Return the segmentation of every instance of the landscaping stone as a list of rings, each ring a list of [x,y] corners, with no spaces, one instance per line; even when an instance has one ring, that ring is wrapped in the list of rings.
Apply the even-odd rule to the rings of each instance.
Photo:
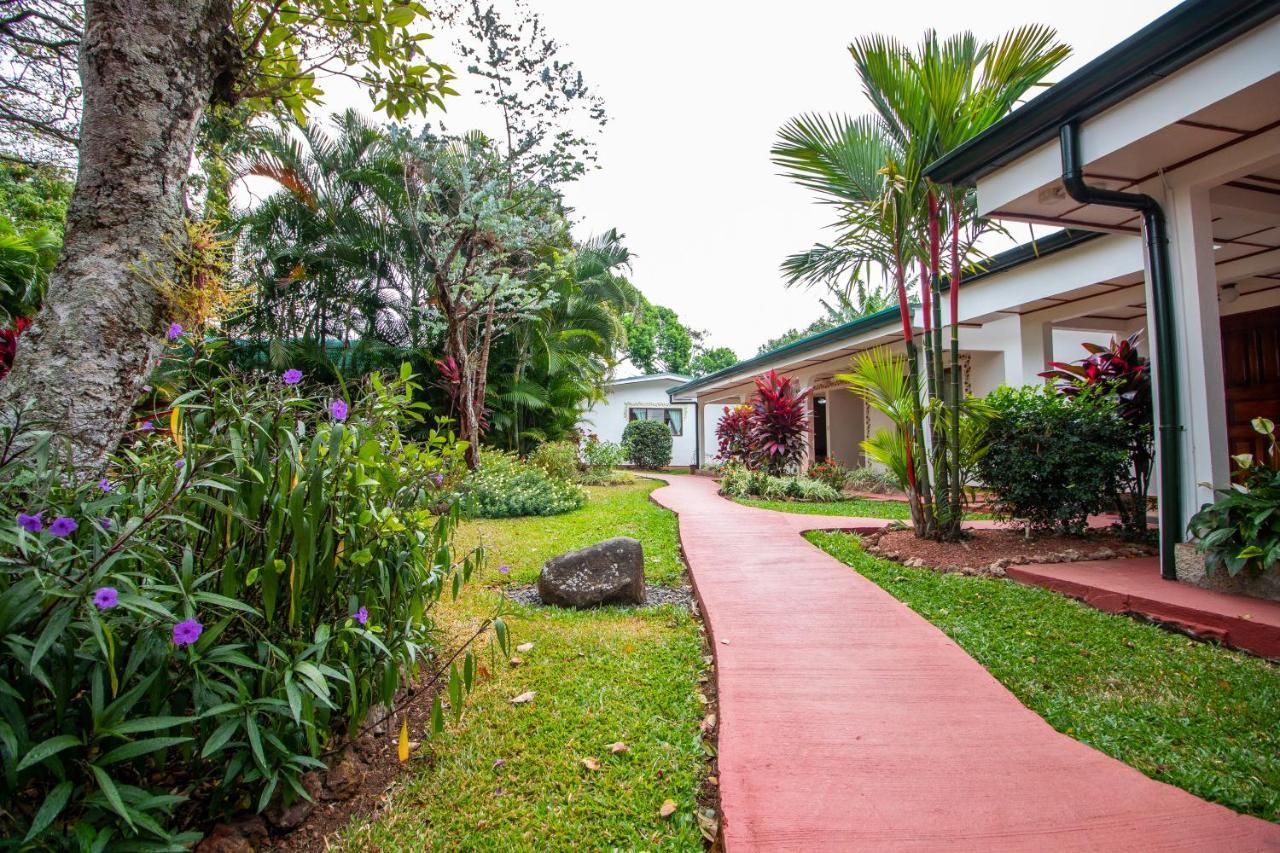
[[[537,584],[538,593],[544,603],[581,609],[607,604],[643,604],[645,600],[644,563],[643,550],[640,541],[627,537],[619,537],[553,558],[544,565]]]

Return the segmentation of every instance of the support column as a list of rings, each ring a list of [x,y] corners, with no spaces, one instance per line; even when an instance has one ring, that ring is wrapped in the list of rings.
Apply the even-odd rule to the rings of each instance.
[[[1012,319],[1016,322],[1016,333],[1012,335],[1003,352],[1004,356],[1005,383],[1013,387],[1045,383],[1037,374],[1046,370],[1048,363],[1054,359],[1052,334],[1053,328],[1051,323],[1020,316]]]
[[[1184,427],[1180,443],[1183,459],[1182,506],[1180,540],[1185,533],[1185,523],[1203,503],[1213,500],[1212,490],[1200,484],[1226,485],[1229,477],[1228,451],[1218,290],[1214,256],[1209,188],[1177,188],[1170,192],[1166,204],[1171,234],[1170,254],[1173,277],[1178,343],[1181,421]]]

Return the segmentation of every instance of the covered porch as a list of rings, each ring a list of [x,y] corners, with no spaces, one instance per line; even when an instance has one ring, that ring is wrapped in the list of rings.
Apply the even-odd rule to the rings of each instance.
[[[1124,333],[1144,328],[1155,367],[1162,574],[1174,577],[1173,545],[1183,538],[1188,518],[1230,479],[1230,454],[1256,451],[1250,418],[1280,416],[1280,130],[1280,19],[1261,22],[1245,9],[1206,18],[1206,8],[1181,8],[1117,47],[929,168],[934,181],[977,185],[980,213],[994,218],[1100,232],[1098,239],[1137,261],[1127,270],[1116,268],[1056,293],[1029,291],[1008,309],[1026,335],[1028,356],[1078,357],[1045,345],[1036,353],[1036,332],[1047,328]]]

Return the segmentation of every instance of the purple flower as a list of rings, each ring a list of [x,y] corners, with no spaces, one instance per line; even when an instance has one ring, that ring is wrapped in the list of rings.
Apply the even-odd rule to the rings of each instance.
[[[433,473],[430,478],[438,488],[442,485],[444,481],[444,476],[439,473]]]
[[[181,325],[175,322],[169,326],[167,333],[168,340],[173,341],[180,337],[183,333],[183,329]]]
[[[283,372],[281,378],[284,384],[290,386],[298,384],[302,380],[303,376],[302,372],[297,369],[290,369]]]
[[[140,429],[143,431],[154,431],[154,426],[152,420],[145,420],[141,425]]]
[[[96,590],[93,597],[93,602],[95,606],[101,610],[108,610],[118,605],[118,591],[115,587],[105,586]]]
[[[368,612],[366,607],[362,606],[352,615],[359,624],[363,625],[367,624],[368,618]]]
[[[185,459],[178,459],[175,463],[175,468],[182,469],[185,465]]]
[[[106,517],[99,518],[99,523],[101,527],[104,531],[108,531],[112,528],[112,523],[111,519]]]
[[[44,528],[42,516],[43,511],[31,515],[24,513],[19,513],[17,519],[19,526],[30,533],[38,533],[42,532]]]
[[[193,618],[178,623],[173,627],[172,635],[174,644],[178,646],[189,645],[195,643],[203,631],[203,627],[200,622]]]
[[[108,479],[104,477],[99,481],[98,486],[102,492],[107,493],[111,491],[112,487],[111,483]]]
[[[61,516],[54,519],[50,524],[48,529],[50,534],[57,537],[65,537],[70,535],[78,528],[78,524],[73,518],[65,516]]]
[[[329,406],[329,412],[334,420],[343,421],[348,417],[348,407],[346,403],[339,399],[334,399]]]
[[[510,570],[510,566],[504,563],[500,565],[498,569],[499,573],[504,574],[509,574]]]

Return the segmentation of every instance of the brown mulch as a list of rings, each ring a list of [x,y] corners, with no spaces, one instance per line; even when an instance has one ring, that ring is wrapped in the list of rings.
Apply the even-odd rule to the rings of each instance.
[[[946,543],[916,538],[911,529],[888,530],[863,536],[863,547],[870,553],[908,565],[933,568],[941,570],[1002,575],[1007,565],[1116,559],[1151,555],[1156,552],[1151,546],[1126,542],[1112,530],[1095,530],[1084,536],[1049,535],[1027,538],[1021,529],[969,529],[965,539],[957,543]]]
[[[438,684],[428,689],[416,689],[412,696],[404,696],[396,713],[379,722],[366,725],[366,734],[350,745],[361,761],[363,776],[354,796],[347,799],[326,802],[319,797],[314,809],[297,830],[274,837],[260,849],[288,851],[313,851],[327,849],[325,838],[349,824],[353,816],[373,816],[380,812],[389,802],[394,781],[401,773],[410,768],[421,769],[421,759],[432,764],[433,758],[416,739],[429,729],[433,701]],[[397,752],[400,724],[406,717],[411,738],[411,757],[409,762],[400,763]],[[372,721],[382,712],[376,707],[370,716]]]

